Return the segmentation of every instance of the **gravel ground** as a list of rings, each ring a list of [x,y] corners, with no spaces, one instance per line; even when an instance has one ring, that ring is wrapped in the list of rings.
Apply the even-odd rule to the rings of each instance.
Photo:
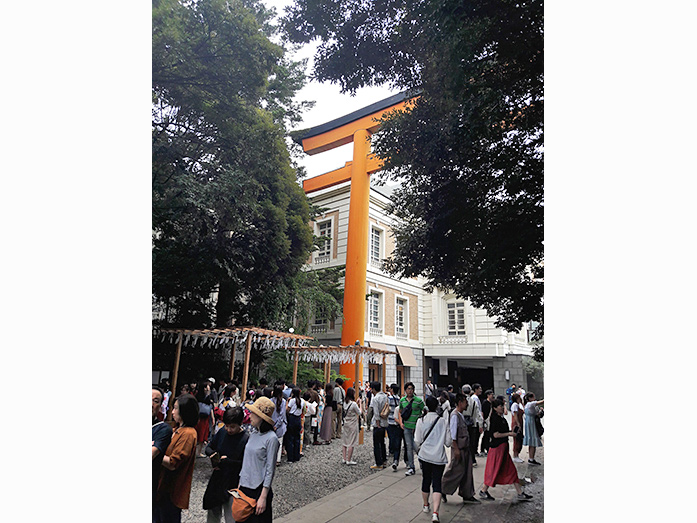
[[[274,493],[273,506],[274,519],[280,517],[335,491],[375,473],[369,469],[373,462],[372,432],[365,432],[365,443],[354,448],[353,460],[359,464],[352,466],[342,465],[342,448],[340,440],[334,440],[328,445],[306,445],[303,450],[304,455],[299,462],[288,463],[283,455],[281,465],[277,467],[272,487]],[[202,498],[212,471],[209,458],[196,458],[190,498],[189,509],[182,512],[182,523],[206,523],[207,512],[202,507]]]
[[[536,451],[535,459],[543,464],[540,466],[527,466],[527,471],[525,477],[526,482],[524,486],[525,492],[534,496],[531,501],[523,503],[512,503],[506,514],[506,521],[514,521],[517,523],[542,523],[544,520],[544,447],[538,447]],[[524,446],[520,456],[527,460],[527,447]]]

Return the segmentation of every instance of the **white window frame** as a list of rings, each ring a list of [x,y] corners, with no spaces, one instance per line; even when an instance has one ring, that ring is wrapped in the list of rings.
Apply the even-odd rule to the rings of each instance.
[[[384,257],[385,242],[386,230],[382,227],[371,223],[369,238],[368,253],[369,251],[369,264],[374,267],[381,268],[382,264],[382,260]],[[374,231],[378,231],[380,240],[378,247],[378,258],[374,258],[373,239],[373,235]]]
[[[409,335],[409,298],[401,295],[395,295],[395,335],[397,338],[408,339]],[[404,327],[402,333],[399,332],[398,318],[399,306],[399,302],[401,299],[404,303],[403,320]]]
[[[449,336],[466,336],[466,306],[464,300],[454,300],[446,303],[446,313],[445,317],[446,323],[446,334]],[[454,312],[454,330],[450,329],[451,322],[450,315],[451,310]],[[458,323],[460,322],[457,313],[461,310],[461,320],[462,330],[458,329]],[[458,308],[458,304],[462,304],[462,306]]]
[[[374,336],[382,336],[384,332],[384,292],[377,289],[369,288],[370,296],[367,302],[368,314],[368,333]],[[377,323],[372,321],[373,305],[376,298],[377,300]],[[378,325],[373,327],[373,323]]]
[[[333,229],[334,225],[333,221],[334,217],[329,217],[329,218],[315,222],[315,233],[317,236],[321,236],[321,231],[320,226],[327,224],[328,239],[325,242],[325,250],[320,249],[315,252],[315,264],[330,262],[332,257]]]

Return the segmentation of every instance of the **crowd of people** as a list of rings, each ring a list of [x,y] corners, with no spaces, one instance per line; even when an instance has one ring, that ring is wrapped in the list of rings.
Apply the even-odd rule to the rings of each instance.
[[[440,504],[457,491],[466,503],[481,503],[476,497],[472,469],[477,466],[477,458],[487,458],[484,481],[479,491],[480,499],[494,500],[488,488],[501,484],[514,484],[518,500],[525,501],[531,498],[520,486],[514,462],[524,462],[519,456],[523,446],[528,446],[528,465],[540,465],[535,459],[535,448],[542,445],[542,400],[536,400],[535,395],[513,385],[506,390],[508,400],[490,390],[483,392],[480,384],[465,385],[456,394],[452,385],[441,391],[428,380],[422,398],[415,394],[414,383],[406,382],[403,397],[398,384],[392,384],[385,389],[376,381],[345,388],[340,376],[332,383],[308,381],[304,390],[279,378],[271,387],[264,378],[251,385],[243,402],[238,382],[211,378],[200,383],[183,384],[174,400],[167,379],[152,389],[153,523],[181,522],[181,510],[188,508],[195,461],[197,457],[210,459],[213,470],[203,498],[208,522],[233,522],[233,499],[241,493],[256,504],[249,522],[272,522],[273,478],[283,454],[289,464],[301,460],[307,445],[329,445],[336,439],[341,445],[341,464],[355,466],[354,448],[363,441],[364,429],[372,433],[374,462],[370,469],[379,470],[390,467],[397,472],[403,454],[406,476],[415,475],[417,460],[422,472],[423,512],[432,512],[432,522],[438,522]],[[509,438],[513,438],[513,458],[509,452]],[[504,416],[511,410],[511,428]],[[165,421],[170,412],[172,424]]]

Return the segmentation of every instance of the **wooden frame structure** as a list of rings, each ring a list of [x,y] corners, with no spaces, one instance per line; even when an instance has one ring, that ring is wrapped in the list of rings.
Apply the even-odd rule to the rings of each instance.
[[[161,336],[163,342],[168,336],[171,343],[176,343],[176,349],[171,388],[176,397],[178,378],[182,347],[208,346],[218,345],[222,349],[231,347],[231,354],[229,368],[229,378],[233,379],[235,360],[235,354],[238,344],[245,343],[244,369],[240,395],[243,401],[246,400],[251,348],[254,342],[273,350],[282,349],[293,352],[293,383],[297,382],[298,360],[322,362],[324,366],[325,382],[329,380],[331,363],[344,363],[351,360],[356,364],[360,359],[382,364],[382,382],[385,387],[386,375],[386,356],[391,355],[396,356],[397,353],[381,349],[357,345],[341,346],[312,346],[306,345],[313,337],[253,327],[231,327],[216,329],[190,329],[156,328],[153,333],[155,337]],[[360,382],[359,370],[363,366],[354,364],[355,374],[354,383]],[[166,419],[171,420],[171,408]]]
[[[256,342],[266,348],[277,349],[282,348],[286,349],[291,345],[300,348],[314,338],[302,335],[253,327],[229,327],[231,328],[208,329],[183,329],[161,328],[154,331],[154,336],[162,336],[162,341],[169,336],[170,342],[177,343],[171,388],[176,396],[180,360],[183,346],[191,347],[208,345],[213,346],[217,345],[222,349],[231,347],[231,354],[229,366],[229,378],[233,379],[235,360],[235,354],[238,344],[245,344],[244,370],[240,394],[242,399],[246,399],[250,357],[252,343]],[[168,420],[171,416],[171,409],[168,414]]]
[[[329,381],[330,369],[332,363],[345,363],[352,360],[355,374],[353,377],[347,376],[349,379],[353,379],[353,386],[356,387],[361,378],[359,372],[363,365],[358,364],[359,360],[368,360],[382,365],[382,382],[384,387],[386,380],[386,357],[391,355],[396,357],[397,353],[386,350],[358,345],[338,346],[321,346],[289,347],[286,350],[294,352],[293,360],[294,360],[293,382],[297,383],[297,373],[298,363],[301,358],[306,361],[323,362],[324,368],[325,382]]]

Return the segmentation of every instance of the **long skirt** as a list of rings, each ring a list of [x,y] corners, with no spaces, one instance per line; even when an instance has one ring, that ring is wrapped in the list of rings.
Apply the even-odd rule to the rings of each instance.
[[[359,425],[357,416],[353,416],[349,417],[347,416],[344,423],[343,430],[341,438],[343,446],[350,447],[354,447],[358,445],[359,439]]]
[[[542,447],[542,441],[538,433],[535,423],[535,416],[525,414],[524,419],[524,436],[523,445],[527,446],[536,447]]]
[[[442,478],[442,493],[448,495],[453,494],[457,489],[459,495],[465,499],[472,498],[475,494],[472,467],[473,463],[471,454],[468,447],[460,450],[461,460],[455,460],[454,451],[451,447],[451,458],[450,462],[447,466]]]
[[[209,417],[202,418],[200,416],[196,426],[197,438],[197,442],[202,443],[208,440],[209,432]]]
[[[490,449],[487,455],[486,465],[484,479],[484,484],[490,487],[494,487],[498,484],[505,485],[517,483],[519,481],[516,468],[509,454],[509,446],[507,442]]]
[[[322,417],[319,438],[327,442],[331,441],[332,435],[332,412],[333,410],[331,406],[325,406]]]

